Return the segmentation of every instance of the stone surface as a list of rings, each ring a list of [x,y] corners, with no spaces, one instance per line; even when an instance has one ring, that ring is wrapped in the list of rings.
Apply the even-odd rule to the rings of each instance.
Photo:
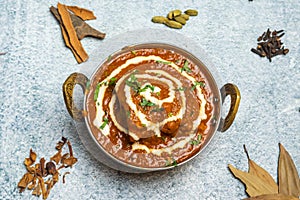
[[[86,50],[90,54],[100,48],[105,41],[121,33],[142,28],[170,29],[160,24],[153,24],[150,19],[155,15],[165,15],[171,10],[193,8],[199,10],[199,15],[191,18],[181,30],[172,30],[193,39],[210,57],[225,82],[232,82],[240,88],[242,99],[236,120],[226,133],[217,133],[213,140],[203,153],[190,162],[173,170],[139,175],[122,173],[108,168],[98,162],[86,151],[79,138],[72,120],[65,108],[61,88],[62,84],[69,74],[80,69],[70,50],[65,47],[58,24],[49,11],[51,5],[56,6],[57,1],[18,0],[8,1],[0,1],[0,52],[7,52],[0,57],[0,199],[37,199],[29,191],[19,194],[17,184],[25,171],[22,160],[28,155],[30,147],[37,152],[39,157],[49,158],[54,152],[55,143],[63,136],[69,138],[73,144],[74,152],[79,159],[78,163],[71,169],[65,184],[60,181],[50,193],[49,199],[241,199],[247,197],[244,186],[231,175],[227,167],[228,163],[247,171],[247,159],[242,147],[244,143],[247,147],[251,158],[277,178],[278,143],[282,143],[292,156],[299,172],[300,170],[300,87],[300,2],[296,0],[261,1],[257,0],[250,2],[246,0],[230,1],[205,0],[201,1],[188,0],[184,1],[139,0],[127,1],[94,1],[90,0],[78,2],[68,0],[61,2],[70,5],[76,5],[93,10],[98,19],[87,23],[106,33],[106,40],[100,40],[85,37],[82,42]],[[286,56],[277,56],[271,62],[252,53],[250,49],[256,46],[256,38],[268,28],[285,30],[285,36],[281,39],[290,51]]]

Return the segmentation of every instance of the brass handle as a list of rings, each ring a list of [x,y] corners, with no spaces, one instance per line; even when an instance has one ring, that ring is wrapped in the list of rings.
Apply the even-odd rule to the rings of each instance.
[[[84,75],[80,73],[75,73],[77,72],[73,73],[67,78],[63,84],[63,94],[65,103],[68,111],[70,115],[74,120],[79,121],[83,119],[83,111],[77,108],[75,105],[73,98],[73,92],[76,84],[79,84],[81,87],[83,91],[84,94],[87,88],[88,78]]]
[[[234,120],[239,106],[241,95],[240,97],[240,92],[237,86],[233,84],[229,83],[226,83],[221,89],[222,102],[224,102],[225,98],[229,95],[230,95],[231,99],[229,112],[225,118],[226,119],[221,118],[221,122],[220,124],[219,131],[224,132],[230,127]]]

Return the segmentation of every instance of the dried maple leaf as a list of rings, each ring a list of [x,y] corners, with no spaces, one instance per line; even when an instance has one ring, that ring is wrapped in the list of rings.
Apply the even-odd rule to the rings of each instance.
[[[272,177],[267,171],[262,168],[249,158],[248,152],[244,146],[248,159],[249,167],[249,172],[244,172],[235,168],[231,165],[228,166],[230,170],[236,178],[240,179],[246,186],[246,191],[251,198],[247,198],[247,200],[253,199],[262,200],[264,199],[269,200],[276,200],[280,199],[285,200],[292,199],[298,199],[300,192],[300,179],[295,165],[290,155],[281,144],[279,144],[280,150],[278,165],[278,176],[279,188],[276,183]]]
[[[258,196],[257,196],[244,199],[245,200],[299,200],[299,199],[295,197],[282,194],[266,194]]]
[[[246,191],[247,193],[250,197],[257,196],[264,194],[271,194],[278,193],[278,190],[277,190],[265,182],[264,180],[257,176],[243,171],[239,170],[235,168],[231,165],[228,165],[229,168],[236,178],[240,179],[246,186]]]
[[[249,168],[248,173],[254,175],[260,178],[266,184],[271,188],[272,188],[272,191],[278,191],[278,186],[277,184],[271,175],[264,169],[257,164],[252,160],[251,160],[246,148],[244,144],[244,149],[246,153],[248,161]]]
[[[287,195],[291,195],[295,197],[299,197],[300,195],[300,181],[298,173],[295,165],[291,157],[284,147],[282,146],[284,145],[279,144],[280,151],[278,165],[278,177],[279,189],[279,193]]]

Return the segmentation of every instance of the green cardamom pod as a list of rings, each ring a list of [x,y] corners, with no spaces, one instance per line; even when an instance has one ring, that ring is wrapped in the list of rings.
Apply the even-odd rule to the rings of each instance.
[[[185,15],[186,14],[190,16],[197,16],[198,15],[198,11],[197,10],[189,9],[185,11]]]
[[[187,24],[186,23],[186,20],[182,17],[180,16],[182,15],[175,17],[174,20],[182,24],[183,25]]]
[[[168,13],[167,18],[171,20],[175,18],[174,17],[181,15],[182,11],[177,9],[178,10],[173,10]]]
[[[166,20],[164,24],[171,28],[177,29],[181,29],[182,28],[182,24],[178,22],[171,20],[167,20],[167,22]]]
[[[165,21],[169,20],[165,17],[163,16],[155,16],[153,17],[152,18],[152,22],[157,23],[161,23],[161,24],[165,23]]]
[[[188,19],[189,21],[189,15],[188,15],[184,13],[179,16],[182,17],[187,21]]]

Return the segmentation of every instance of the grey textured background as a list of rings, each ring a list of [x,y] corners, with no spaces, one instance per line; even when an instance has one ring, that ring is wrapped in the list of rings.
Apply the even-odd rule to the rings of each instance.
[[[193,161],[173,170],[139,175],[117,172],[99,163],[86,151],[78,137],[73,123],[64,106],[61,87],[68,75],[80,69],[70,50],[65,47],[58,24],[48,10],[51,5],[56,6],[57,1],[21,0],[0,0],[0,52],[8,52],[0,57],[0,185],[0,199],[36,199],[28,190],[20,195],[16,186],[25,171],[22,160],[28,156],[30,147],[37,152],[39,157],[49,158],[55,151],[54,146],[61,136],[69,138],[73,144],[74,152],[79,159],[77,164],[71,169],[64,185],[61,180],[50,193],[49,199],[241,199],[246,197],[244,185],[233,177],[227,168],[228,163],[247,171],[247,159],[242,147],[245,143],[251,157],[277,179],[278,143],[282,143],[292,156],[299,172],[300,170],[300,43],[300,0],[294,0],[230,0],[219,1],[213,0],[194,1],[190,0],[182,1],[144,0],[122,1],[115,0],[109,1],[73,1],[67,0],[61,2],[70,5],[76,5],[93,10],[98,19],[87,23],[106,33],[108,39],[124,32],[142,28],[156,28],[167,29],[167,27],[150,22],[153,15],[165,15],[169,10],[194,8],[199,10],[199,15],[191,19],[182,30],[173,30],[193,39],[210,57],[225,82],[234,82],[240,89],[242,97],[239,111],[232,127],[226,133],[218,133],[205,151]],[[260,58],[249,50],[256,45],[256,38],[268,28],[275,29],[284,29],[286,34],[282,40],[290,52],[285,56],[275,57],[271,63],[266,59]],[[86,37],[82,42],[85,49],[90,55],[99,48],[104,41]]]

